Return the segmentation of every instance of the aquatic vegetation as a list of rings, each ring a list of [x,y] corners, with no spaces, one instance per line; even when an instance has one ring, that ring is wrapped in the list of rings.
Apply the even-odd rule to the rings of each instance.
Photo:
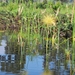
[[[47,25],[47,27],[50,26],[56,26],[56,21],[55,17],[54,17],[50,14],[51,15],[47,15],[43,17],[43,23]]]
[[[55,72],[50,70],[46,70],[41,74],[44,75],[56,75],[53,73]]]
[[[8,5],[2,6],[0,3],[0,32],[3,32],[8,33],[9,37],[8,42],[9,44],[11,40],[13,43],[8,46],[12,48],[11,50],[10,48],[11,53],[13,51],[17,53],[16,51],[18,50],[18,54],[20,53],[22,55],[26,52],[28,53],[26,54],[36,55],[38,55],[37,54],[39,50],[38,46],[41,45],[42,45],[42,51],[40,52],[44,53],[46,62],[46,65],[47,67],[50,57],[52,57],[51,54],[54,55],[55,55],[54,58],[56,57],[56,53],[59,57],[60,53],[64,53],[62,54],[67,56],[64,59],[69,57],[70,59],[70,54],[73,56],[72,57],[72,62],[74,67],[75,61],[74,63],[75,57],[74,58],[75,52],[75,24],[74,20],[75,20],[74,10],[75,8],[73,6],[73,12],[72,9],[71,10],[72,6],[73,5],[69,5],[63,4],[61,2],[57,2],[54,4],[51,2],[50,4],[49,2],[44,5],[44,3],[40,3],[34,2],[29,1],[28,4],[26,1],[25,3],[21,2],[20,4],[17,2],[11,3],[13,2],[6,4]],[[48,71],[44,71],[43,75],[53,74],[51,73],[49,69]],[[17,42],[16,45],[16,49],[15,49],[12,47],[14,42]],[[23,59],[23,55],[20,58],[20,64],[22,64]],[[64,61],[57,60],[58,64],[59,66],[60,64],[60,63]],[[72,52],[72,55],[71,53],[69,52]],[[19,46],[19,48],[18,48],[17,47]],[[61,59],[63,60],[62,57]],[[5,11],[4,9],[5,7]]]
[[[69,60],[70,58],[70,54],[71,54],[70,50],[65,49],[65,51],[66,59]]]
[[[74,21],[75,19],[75,15],[74,11],[75,13],[74,7],[75,9],[75,2],[73,5],[73,9],[72,13],[73,17],[73,35],[72,38],[73,38],[72,42],[73,40],[72,45],[73,49],[72,56],[72,67],[74,67],[75,65],[75,60],[74,62],[75,58],[75,21]],[[74,70],[73,68],[73,73],[72,73],[73,75],[75,71]]]
[[[21,73],[19,74],[23,75],[27,75],[29,74],[25,71],[21,71]]]

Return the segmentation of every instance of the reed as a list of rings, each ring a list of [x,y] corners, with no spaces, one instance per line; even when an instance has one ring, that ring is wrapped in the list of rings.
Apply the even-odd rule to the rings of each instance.
[[[74,0],[73,9],[73,14],[72,12],[73,18],[73,37],[72,35],[73,39],[73,43],[72,46],[73,46],[72,59],[72,68],[75,69],[74,66],[75,68],[75,13],[74,15],[75,10],[74,12],[75,6],[75,0]],[[72,74],[74,74],[74,69],[73,72]]]
[[[63,41],[61,41],[61,43],[60,43],[60,39],[62,40],[60,37],[60,32],[62,31],[61,29],[63,29],[63,31],[65,31],[68,30],[69,28],[68,28],[69,27],[68,24],[69,22],[68,22],[69,21],[67,16],[67,20],[64,19],[66,18],[66,15],[68,16],[68,14],[70,14],[71,13],[71,9],[69,10],[69,8],[68,8],[69,6],[67,6],[64,4],[64,6],[62,4],[61,7],[59,7],[61,5],[57,3],[57,4],[54,5],[52,3],[48,5],[47,5],[47,7],[45,6],[45,8],[42,9],[43,8],[37,7],[37,5],[38,3],[32,3],[30,0],[29,2],[24,4],[24,3],[18,4],[17,2],[13,3],[12,2],[10,4],[6,5],[6,7],[0,7],[0,11],[2,10],[3,11],[4,8],[5,8],[5,12],[6,10],[8,11],[14,15],[14,17],[12,18],[13,23],[12,24],[13,26],[18,26],[19,27],[19,30],[18,31],[13,30],[13,33],[11,33],[11,37],[10,38],[14,39],[12,41],[15,41],[15,39],[18,40],[18,42],[20,43],[20,46],[21,46],[21,50],[23,50],[23,43],[24,41],[28,41],[27,44],[29,48],[29,50],[31,52],[33,51],[33,49],[36,49],[36,47],[38,44],[43,44],[43,47],[46,47],[45,50],[46,51],[46,59],[48,59],[49,56],[47,56],[49,54],[48,52],[49,52],[49,50],[52,48],[53,53],[54,52],[53,50],[56,50],[57,49],[57,54],[59,54],[60,51],[62,51],[60,50],[60,47],[63,43],[67,42],[66,48],[67,48],[68,51],[71,48],[69,46],[70,41],[69,41],[71,37],[67,39],[63,39]],[[72,37],[73,37],[73,53],[72,54],[73,55],[72,57],[73,64],[75,63],[74,60],[75,58],[74,58],[75,52],[74,49],[75,49],[74,45],[75,45],[75,25],[74,24],[75,24],[74,20],[75,20],[75,15],[74,14],[72,15],[72,19],[71,19],[73,21],[73,36]],[[9,26],[11,26],[11,23],[10,20],[8,21],[10,23],[9,26],[7,25],[8,26],[6,31],[8,31],[9,30],[9,33],[12,32],[9,30]],[[18,36],[14,33],[17,32]],[[62,18],[65,15],[65,18]],[[66,12],[68,13],[65,15]],[[74,7],[73,7],[73,10],[74,10]],[[16,18],[16,21],[15,21],[15,18]],[[67,21],[64,23],[64,21]],[[72,8],[72,6],[70,8]],[[66,7],[65,9],[64,7]],[[63,12],[63,10],[65,11]],[[63,38],[65,38],[62,36]],[[65,48],[63,50],[65,50]],[[74,19],[73,16],[74,16]],[[0,19],[1,19],[1,16]],[[6,17],[9,18],[9,17]],[[1,23],[1,20],[0,20]],[[10,4],[12,4],[10,5]],[[47,8],[45,9],[45,8]],[[57,8],[55,9],[55,8]],[[61,14],[63,14],[61,15]],[[20,18],[18,19],[18,18]],[[58,21],[56,22],[56,21]],[[57,5],[58,4],[58,5]],[[70,12],[69,11],[70,11]],[[9,15],[10,16],[10,15]],[[64,20],[64,21],[63,21]],[[18,21],[18,22],[17,21]],[[17,22],[17,23],[16,23]],[[14,35],[13,34],[14,34]],[[60,51],[59,50],[60,50]],[[21,53],[22,53],[22,52]]]

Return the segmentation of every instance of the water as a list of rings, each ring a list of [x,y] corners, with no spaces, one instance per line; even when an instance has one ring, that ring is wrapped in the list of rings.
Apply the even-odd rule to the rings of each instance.
[[[26,70],[28,73],[28,75],[40,75],[43,71],[43,63],[44,59],[43,61],[43,56],[39,56],[41,55],[33,57],[33,58],[31,61],[31,56],[26,56],[26,62],[25,66]]]
[[[4,62],[1,62],[0,65],[1,66],[0,71],[0,75],[20,75],[21,73],[25,71],[25,73],[27,73],[29,75],[33,75],[33,74],[37,75],[41,75],[41,74],[43,71],[43,58],[42,60],[43,56],[41,56],[33,57],[33,60],[31,60],[31,56],[27,55],[26,58],[26,63],[24,63],[24,65],[22,69],[19,68],[17,69],[14,68],[18,66],[14,64],[16,63],[6,62],[8,63]],[[21,64],[17,65],[20,66],[20,65]],[[2,64],[3,64],[3,65],[2,66]],[[7,67],[7,68],[6,69],[6,67]],[[14,69],[16,70],[13,70]]]
[[[0,52],[0,55],[5,54],[5,50],[6,42],[5,40],[1,40]]]
[[[28,53],[25,52],[23,56],[22,54],[21,56],[20,51],[17,55],[17,52],[12,49],[15,47],[10,47],[11,45],[13,46],[13,44],[8,44],[7,46],[7,41],[3,36],[2,39],[0,41],[1,41],[0,52],[0,57],[1,55],[0,62],[0,75],[70,75],[70,69],[71,65],[69,61],[68,60],[68,64],[65,66],[63,57],[61,60],[60,57],[58,61],[57,58],[58,54],[57,56],[57,53],[55,57],[57,57],[55,58],[50,56],[51,59],[47,61],[46,60],[45,58],[47,57],[45,55],[40,53],[40,52],[36,54],[34,53],[36,52]],[[19,47],[18,50],[19,51]],[[42,49],[44,48],[40,48]],[[41,51],[43,50],[39,50]]]
[[[37,75],[41,75],[41,74],[43,71],[43,62],[44,60],[42,55],[37,55],[33,57],[30,55],[26,55],[25,58],[25,63],[24,63],[22,68],[19,67],[21,66],[18,59],[17,62],[15,59],[13,62],[9,61],[4,61],[0,60],[0,75],[22,75],[22,73],[26,74],[25,73],[29,75],[33,75],[33,74]],[[1,40],[0,53],[1,56],[5,56],[5,57],[10,54],[6,54],[5,48],[6,44],[6,40],[2,38]],[[11,53],[11,55],[12,55],[12,54]],[[16,54],[16,56],[17,56],[17,55]],[[18,64],[18,65],[17,66],[17,64]],[[18,67],[18,68],[17,69],[17,67]]]

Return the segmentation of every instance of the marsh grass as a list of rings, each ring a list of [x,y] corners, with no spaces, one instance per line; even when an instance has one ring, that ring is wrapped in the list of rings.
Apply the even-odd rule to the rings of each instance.
[[[71,10],[72,6],[73,5],[69,5],[63,4],[63,6],[60,2],[55,4],[55,5],[52,3],[47,3],[49,4],[44,7],[46,8],[42,8],[38,7],[38,3],[35,3],[29,2],[25,4],[24,3],[20,4],[16,3],[17,2],[13,3],[12,2],[8,4],[3,7],[0,3],[1,8],[0,6],[0,11],[4,11],[4,9],[9,12],[13,14],[14,15],[14,18],[12,17],[13,21],[13,24],[12,23],[8,26],[7,30],[10,35],[10,39],[13,41],[15,41],[15,38],[19,44],[20,43],[21,48],[23,49],[23,43],[27,42],[26,43],[29,48],[28,51],[32,53],[34,49],[35,50],[36,50],[35,52],[37,52],[37,49],[36,51],[37,45],[41,44],[43,45],[43,49],[45,49],[46,53],[46,55],[48,54],[49,55],[52,50],[53,53],[55,49],[56,50],[59,56],[60,52],[63,52],[64,55],[66,55],[65,49],[67,48],[67,52],[69,52],[70,46],[70,40],[72,44],[73,43],[73,47],[72,60],[74,64],[74,60],[75,46],[74,48],[75,44],[75,26],[73,20],[74,22],[75,18],[73,18],[72,9]],[[73,29],[73,36],[72,36],[71,36],[66,39],[66,31],[71,29],[68,27],[71,26]],[[18,31],[16,29],[16,34],[14,30],[12,32],[9,30],[9,26],[11,26],[11,24],[16,26],[16,24],[19,28],[20,27]],[[47,61],[45,62],[48,62],[48,58],[49,56],[45,56],[47,57]],[[16,19],[16,20],[14,23],[14,19],[15,17]],[[72,41],[71,38],[73,37],[73,42]],[[17,20],[19,24],[17,25]],[[72,17],[69,16],[72,15]],[[69,19],[70,17],[71,19],[71,20]],[[11,16],[10,14],[9,16]],[[10,23],[10,19],[9,22]],[[70,20],[70,24],[69,23]],[[73,28],[72,26],[73,24]],[[65,45],[62,45],[63,44]],[[61,51],[62,50],[64,51]]]
[[[72,14],[73,15],[72,18],[73,22],[72,20],[73,24],[73,37],[72,35],[73,39],[73,45],[72,43],[73,50],[72,57],[72,61],[73,73],[71,74],[74,74],[75,70],[74,72],[75,67],[74,69],[75,65],[75,60],[74,62],[75,58],[75,20],[74,22],[75,18],[75,13],[73,12],[75,12],[74,8],[75,10],[75,5],[73,5],[73,9]],[[75,3],[74,2],[74,4],[75,4]]]
[[[52,33],[55,29],[53,30],[50,28],[47,29],[45,25],[46,24],[44,24],[40,21],[42,20],[42,16],[45,16],[45,17],[43,18],[47,17],[47,18],[47,19],[44,19],[45,20],[43,21],[48,23],[47,25],[51,24],[49,23],[48,22],[51,22],[47,20],[48,19],[49,16],[48,17],[47,16],[44,15],[46,14],[50,14],[48,13],[52,14],[52,12],[55,17],[55,13],[57,17],[60,25],[59,24],[56,28],[58,31],[58,35],[60,34],[60,29],[64,26],[61,26],[61,21],[60,23],[61,19],[60,21],[61,17],[59,20],[58,15],[61,14],[65,14],[67,12],[68,14],[71,12],[68,12],[72,10],[68,8],[70,6],[71,9],[73,7],[70,5],[66,7],[65,3],[64,5],[60,5],[61,3],[60,2],[55,4],[55,7],[59,8],[58,13],[57,10],[54,10],[54,6],[51,2],[50,5],[49,3],[50,7],[48,5],[46,9],[36,8],[37,4],[36,6],[36,3],[34,3],[30,2],[26,5],[22,3],[23,4],[17,4],[16,2],[14,3],[10,2],[12,3],[10,3],[7,5],[5,6],[7,7],[0,7],[0,10],[4,10],[1,8],[5,8],[5,10],[7,10],[14,14],[15,16],[15,17],[19,14],[20,14],[19,17],[20,15],[23,19],[23,21],[21,20],[19,20],[19,22],[22,21],[21,24],[22,22],[23,29],[23,33],[26,33],[24,34],[28,36],[26,36],[28,39],[33,38],[29,36],[31,35],[32,36],[35,32],[35,36],[36,34],[40,35],[40,31],[41,27],[43,30],[43,31],[41,31],[43,33],[43,37],[41,36],[44,40],[45,36],[44,38],[46,32],[47,37],[48,37],[48,36],[51,31],[51,35]],[[19,6],[23,6],[23,9],[22,13],[21,10],[20,11],[19,8]],[[54,36],[55,33],[54,32],[52,36],[52,41],[55,42],[53,40],[55,40]],[[53,21],[52,23],[55,25]],[[44,30],[45,32],[44,34],[43,32]],[[48,40],[49,38],[45,38]],[[57,36],[57,35],[55,35],[56,38]],[[58,7],[61,6],[60,8]],[[65,6],[66,8],[64,8]],[[21,7],[20,9],[21,9],[22,9]],[[64,13],[63,11],[64,9]],[[41,12],[42,10],[42,14]],[[59,40],[59,36],[58,37]],[[66,10],[67,8],[67,11]],[[56,33],[57,34],[57,31]]]

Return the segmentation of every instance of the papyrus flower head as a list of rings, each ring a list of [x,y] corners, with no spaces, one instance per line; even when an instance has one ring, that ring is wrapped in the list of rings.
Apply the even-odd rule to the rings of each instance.
[[[44,19],[42,20],[44,24],[48,25],[49,26],[56,26],[56,18],[52,15],[46,15],[42,18]]]

